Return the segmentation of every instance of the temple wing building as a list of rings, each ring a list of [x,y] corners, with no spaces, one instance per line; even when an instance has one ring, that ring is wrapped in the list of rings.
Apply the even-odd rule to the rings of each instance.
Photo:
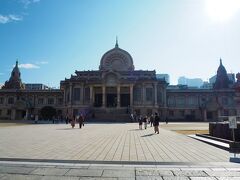
[[[158,112],[162,120],[175,121],[208,121],[219,120],[223,117],[233,115],[239,115],[239,91],[237,92],[235,84],[228,79],[227,72],[221,61],[216,76],[216,81],[212,89],[191,89],[186,86],[175,88],[170,87],[165,79],[157,77],[155,70],[135,70],[134,62],[132,56],[126,51],[120,48],[117,41],[115,47],[107,52],[102,56],[98,70],[88,71],[75,71],[74,75],[60,82],[60,89],[26,89],[21,80],[21,76],[17,61],[9,79],[0,91],[0,119],[28,119],[35,115],[43,119],[42,112],[43,107],[53,107],[56,111],[56,117],[61,118],[83,114],[98,121],[104,120],[129,121],[130,114],[146,116]]]

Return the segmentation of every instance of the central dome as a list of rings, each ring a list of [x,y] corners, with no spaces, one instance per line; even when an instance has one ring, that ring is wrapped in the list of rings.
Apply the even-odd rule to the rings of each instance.
[[[99,70],[104,71],[133,71],[134,69],[133,60],[130,54],[126,51],[118,47],[118,43],[116,42],[115,48],[112,49],[108,51],[102,56],[99,68]]]

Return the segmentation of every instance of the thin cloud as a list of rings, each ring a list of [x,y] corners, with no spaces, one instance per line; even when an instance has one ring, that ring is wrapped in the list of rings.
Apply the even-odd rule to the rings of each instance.
[[[40,68],[40,67],[34,64],[27,63],[25,64],[19,64],[18,66],[19,68],[28,69],[36,69]]]
[[[36,62],[36,64],[40,65],[44,65],[50,63],[46,61],[39,61],[41,62]]]
[[[40,2],[40,0],[20,0],[19,2],[23,4],[25,8],[28,8],[28,6],[34,3]]]
[[[22,21],[23,19],[23,17],[21,16],[11,14],[9,15],[1,15],[0,13],[0,24],[4,24],[16,21]]]

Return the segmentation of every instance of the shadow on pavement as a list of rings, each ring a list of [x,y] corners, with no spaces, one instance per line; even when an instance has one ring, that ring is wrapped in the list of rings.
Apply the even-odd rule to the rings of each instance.
[[[146,137],[151,136],[156,134],[154,133],[150,133],[152,134],[149,134],[141,136],[142,137]]]

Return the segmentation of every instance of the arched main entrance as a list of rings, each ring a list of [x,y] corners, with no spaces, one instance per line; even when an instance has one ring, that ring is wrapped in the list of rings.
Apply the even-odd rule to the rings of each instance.
[[[107,107],[117,107],[117,87],[107,87],[106,90],[106,103]]]

